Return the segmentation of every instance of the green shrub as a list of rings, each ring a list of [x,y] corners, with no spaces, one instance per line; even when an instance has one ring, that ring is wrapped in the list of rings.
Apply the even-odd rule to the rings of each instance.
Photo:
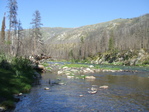
[[[25,92],[25,93],[30,91],[31,87],[31,85],[27,84],[25,84],[22,88],[21,92]]]
[[[16,70],[19,71],[28,71],[32,69],[30,65],[31,64],[30,60],[26,59],[27,58],[19,57],[20,58],[15,57],[12,61],[13,68],[16,72]]]
[[[50,65],[48,63],[44,63],[42,64],[44,67],[48,67]]]
[[[21,57],[16,57],[12,59],[9,59],[9,62],[5,55],[1,55],[0,53],[0,96],[6,99],[7,101],[2,102],[2,104],[1,105],[6,107],[8,108],[12,108],[14,107],[13,102],[13,94],[17,94],[21,92],[27,92],[31,89],[31,85],[33,81],[33,79],[34,71],[30,65],[31,63],[28,59]]]

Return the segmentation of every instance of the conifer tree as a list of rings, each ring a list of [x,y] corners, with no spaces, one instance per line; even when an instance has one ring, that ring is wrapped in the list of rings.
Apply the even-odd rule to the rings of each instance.
[[[4,13],[3,21],[2,21],[1,34],[1,38],[2,44],[5,40],[5,15]]]
[[[33,15],[33,18],[31,23],[32,25],[32,31],[33,45],[33,54],[37,54],[42,53],[41,48],[42,50],[43,44],[42,39],[41,26],[41,24],[42,26],[40,13],[37,9]]]
[[[16,37],[17,33],[17,23],[18,25],[17,18],[17,9],[18,11],[17,1],[15,0],[8,0],[8,4],[7,8],[8,6],[8,11],[9,25],[8,37],[8,41],[10,41],[11,45],[11,46],[10,50],[11,54],[16,55],[14,54],[15,48],[15,46],[14,46],[16,38],[18,37]]]
[[[22,44],[23,30],[22,25],[20,20],[19,19],[18,26],[18,31],[17,35],[18,33],[17,39],[17,43],[16,56],[17,56],[21,55],[22,49],[23,51],[21,44],[22,46]]]

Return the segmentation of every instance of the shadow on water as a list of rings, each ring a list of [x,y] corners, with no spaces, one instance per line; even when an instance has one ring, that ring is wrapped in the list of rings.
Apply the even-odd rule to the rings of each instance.
[[[54,74],[48,73],[43,74],[43,78],[41,80],[41,85],[33,87],[30,93],[25,96],[27,97],[22,97],[22,101],[18,102],[14,111],[15,112],[79,112],[93,112],[110,111],[117,112],[144,111],[149,111],[149,72],[144,72],[146,77],[142,77],[143,74],[139,73],[132,73],[120,72],[116,73],[106,72],[99,72],[101,73],[87,74],[89,75],[93,75],[97,78],[94,80],[72,79],[67,79],[66,76],[59,76]],[[49,82],[49,79],[54,80],[58,79],[56,78],[60,78],[63,85],[56,85],[50,86],[48,82]],[[96,94],[89,94],[88,91],[91,87],[92,85],[96,85],[98,86],[98,90]],[[110,88],[104,89],[100,89],[99,87],[104,85],[106,85]],[[48,87],[51,89],[47,90],[44,90],[44,87]]]

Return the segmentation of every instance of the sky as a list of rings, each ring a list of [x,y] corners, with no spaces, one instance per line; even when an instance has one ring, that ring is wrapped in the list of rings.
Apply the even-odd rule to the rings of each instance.
[[[33,17],[33,13],[38,9],[41,15],[41,22],[43,25],[43,27],[57,27],[74,28],[82,26],[94,24],[114,20],[112,19],[123,18],[129,18],[138,17],[145,14],[149,13],[149,0],[17,0],[18,4],[18,15],[17,17],[22,23],[23,28],[28,29],[26,28],[31,28],[31,22]],[[8,11],[7,6],[6,8],[8,0],[0,0],[0,26],[1,28],[2,21],[4,14],[4,13]],[[7,18],[6,23],[7,24],[6,29],[8,29],[8,20]]]

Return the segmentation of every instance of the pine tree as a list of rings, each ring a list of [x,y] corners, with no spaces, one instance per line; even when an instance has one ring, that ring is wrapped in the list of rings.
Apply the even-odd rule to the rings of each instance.
[[[2,23],[1,32],[1,38],[3,44],[5,40],[5,13],[4,15]]]
[[[11,43],[11,46],[10,51],[11,49],[11,54],[13,54],[14,56],[15,46],[14,47],[15,42],[17,33],[17,23],[18,25],[17,18],[17,9],[18,11],[17,1],[15,0],[8,0],[8,4],[7,8],[8,6],[8,11],[9,25],[8,37],[8,41],[12,42]]]
[[[113,51],[115,49],[114,44],[115,42],[113,30],[112,29],[109,41],[109,51]]]
[[[32,33],[33,38],[32,36],[33,40],[33,54],[37,54],[42,53],[41,48],[42,50],[43,44],[42,39],[42,35],[40,29],[41,31],[41,24],[42,26],[40,13],[37,9],[33,15],[33,18],[31,24],[33,24],[32,27],[32,31],[33,35]]]
[[[20,21],[19,19],[18,26],[18,30],[17,43],[16,56],[22,55],[21,54],[21,52],[22,48],[21,50],[22,46],[21,48],[22,43],[23,31],[23,29]]]

